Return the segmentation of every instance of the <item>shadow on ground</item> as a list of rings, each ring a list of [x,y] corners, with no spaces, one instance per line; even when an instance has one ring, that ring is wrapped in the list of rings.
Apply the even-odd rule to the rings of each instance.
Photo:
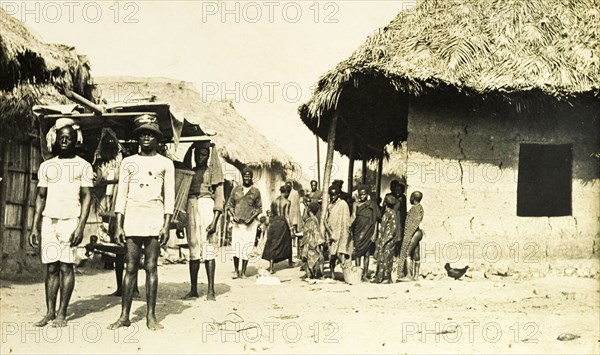
[[[180,283],[159,283],[159,287],[156,311],[157,321],[162,322],[168,316],[180,314],[187,309],[192,307],[192,302],[199,301],[204,303],[206,295],[206,284],[199,284],[198,286],[201,296],[196,300],[182,300],[182,298],[189,290],[188,284]],[[131,320],[132,323],[145,320],[147,308],[145,303],[132,311]],[[222,295],[230,291],[230,286],[226,284],[215,284],[215,290],[217,299]],[[142,300],[145,300],[145,287],[140,287],[140,293],[142,296]]]
[[[29,257],[25,262],[20,261],[6,260],[6,265],[2,265],[0,276],[0,288],[10,288],[11,285],[24,285],[40,283],[45,283],[46,266],[40,263],[39,260]],[[114,272],[103,268],[103,265],[91,262],[86,262],[81,265],[75,267],[76,278],[78,278],[100,274]]]
[[[75,320],[94,313],[100,313],[106,310],[121,304],[121,297],[105,294],[107,295],[95,295],[90,298],[79,300],[70,304],[68,310],[69,315],[68,320],[70,321]],[[115,320],[119,314],[115,314]]]

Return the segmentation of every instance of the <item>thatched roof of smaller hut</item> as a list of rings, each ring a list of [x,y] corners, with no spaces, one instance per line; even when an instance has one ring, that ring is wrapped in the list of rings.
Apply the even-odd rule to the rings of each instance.
[[[90,78],[90,64],[85,56],[78,55],[73,47],[62,45],[44,43],[21,22],[8,14],[0,7],[0,136],[5,137],[12,137],[29,132],[33,126],[33,115],[31,108],[37,104],[48,104],[65,103],[69,102],[61,93],[64,88],[76,92],[91,99],[89,84]]]
[[[276,165],[289,168],[293,166],[293,159],[281,149],[276,146],[254,128],[236,111],[231,102],[203,99],[192,83],[164,78],[108,77],[94,78],[102,92],[102,96],[109,100],[116,98],[112,95],[117,95],[119,100],[128,100],[132,102],[142,99],[151,99],[168,103],[172,111],[182,115],[190,123],[199,125],[203,131],[213,131],[217,133],[212,139],[218,147],[219,153],[226,161],[239,168],[246,166],[258,167]]]
[[[389,25],[377,31],[347,59],[321,77],[311,100],[299,109],[301,118],[308,127],[325,140],[332,115],[337,114],[342,121],[335,150],[347,155],[351,152],[352,131],[358,132],[361,143],[378,148],[390,142],[398,143],[406,138],[406,126],[397,122],[407,118],[397,106],[407,105],[407,99],[402,94],[417,96],[443,92],[519,104],[524,95],[563,100],[577,99],[583,97],[597,99],[600,95],[600,7],[597,0],[421,0],[415,7],[401,12]],[[376,157],[367,148],[358,153],[366,158]]]

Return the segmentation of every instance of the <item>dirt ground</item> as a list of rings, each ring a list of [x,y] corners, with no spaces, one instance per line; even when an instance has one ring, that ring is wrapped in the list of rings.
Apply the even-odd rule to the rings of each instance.
[[[105,328],[119,316],[120,298],[108,296],[114,289],[114,274],[95,265],[78,268],[75,291],[72,297],[67,328],[34,328],[33,323],[41,318],[45,311],[43,282],[2,281],[0,286],[2,324],[0,353],[35,353],[52,354],[89,353],[274,353],[567,353],[600,354],[600,286],[598,278],[553,276],[522,278],[493,276],[464,278],[457,282],[442,275],[432,275],[415,283],[376,284],[364,283],[349,285],[341,281],[324,280],[311,283],[300,279],[299,267],[287,268],[286,261],[275,266],[280,284],[261,284],[257,275],[258,262],[251,263],[248,279],[236,280],[231,279],[232,264],[228,257],[222,257],[217,264],[217,302],[206,301],[204,297],[194,300],[180,300],[189,287],[187,264],[164,264],[159,267],[159,288],[157,316],[166,329],[152,333],[145,326],[144,272],[139,275],[141,298],[133,300],[131,327],[113,331]],[[570,341],[556,340],[561,333],[570,333],[580,337]],[[206,277],[201,268],[200,287],[205,293]],[[342,279],[341,269],[337,278]]]

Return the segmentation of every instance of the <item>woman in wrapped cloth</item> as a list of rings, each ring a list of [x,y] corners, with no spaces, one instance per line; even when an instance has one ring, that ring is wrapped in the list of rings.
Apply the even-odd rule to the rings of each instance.
[[[351,231],[354,244],[354,248],[353,259],[355,259],[357,267],[361,265],[361,257],[364,261],[364,266],[362,280],[366,282],[369,265],[369,258],[374,250],[374,244],[376,232],[376,224],[380,218],[380,209],[373,200],[368,199],[369,189],[366,185],[360,185],[357,189],[358,195],[357,202],[353,204],[353,207]]]
[[[188,196],[187,211],[189,218],[187,237],[190,253],[189,269],[191,286],[190,291],[182,298],[186,299],[200,297],[197,288],[197,283],[200,264],[203,260],[205,265],[208,283],[207,300],[215,300],[214,282],[215,278],[215,259],[219,246],[216,232],[218,222],[223,210],[224,200],[223,186],[224,178],[219,158],[214,147],[211,154],[211,143],[207,141],[193,143],[184,158],[184,164],[187,168],[192,169],[192,152],[194,157],[195,166],[193,167],[194,175],[192,179]]]
[[[315,202],[310,202],[307,208],[308,218],[304,219],[303,232],[303,243],[302,256],[306,261],[307,265],[306,270],[306,274],[307,278],[320,278],[323,273],[323,264],[324,260],[323,251],[323,247],[325,240],[320,231],[319,221],[317,216],[320,209],[319,203]]]
[[[376,247],[374,256],[377,264],[374,283],[390,283],[393,264],[393,260],[395,245],[399,242],[397,230],[399,226],[398,215],[393,208],[397,201],[393,195],[389,194],[384,197],[384,203],[386,207],[384,214],[381,220],[379,236],[376,241]]]
[[[273,275],[274,271],[273,267],[275,263],[285,260],[288,260],[291,264],[292,250],[292,246],[291,233],[292,227],[290,219],[290,201],[288,200],[291,190],[291,186],[285,185],[280,188],[281,195],[274,200],[271,205],[271,215],[267,232],[267,238],[262,256],[262,258],[270,262],[270,266],[269,270]]]

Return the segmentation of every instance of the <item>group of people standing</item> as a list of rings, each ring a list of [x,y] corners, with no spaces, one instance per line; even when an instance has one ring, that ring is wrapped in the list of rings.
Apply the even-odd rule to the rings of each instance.
[[[369,262],[372,255],[376,263],[373,283],[391,283],[395,259],[398,272],[397,280],[402,281],[417,280],[420,267],[420,253],[419,244],[424,234],[419,227],[423,217],[423,209],[421,205],[422,193],[418,191],[413,192],[410,198],[411,208],[407,213],[407,204],[404,185],[397,180],[393,180],[390,185],[390,193],[386,194],[382,206],[378,205],[368,186],[360,184],[356,190],[355,198],[349,198],[341,189],[341,184],[337,181],[328,188],[330,203],[324,216],[325,236],[320,233],[317,205],[308,204],[309,223],[305,223],[303,242],[305,246],[304,256],[307,260],[310,272],[306,276],[319,277],[318,270],[324,269],[314,261],[329,259],[330,278],[335,278],[335,268],[338,263],[344,268],[351,266],[351,261],[355,260],[355,266],[363,266],[362,281],[369,281]]]
[[[304,237],[297,244],[308,277],[320,277],[323,273],[323,263],[328,259],[332,278],[337,262],[346,267],[353,259],[365,265],[363,279],[367,280],[369,257],[373,255],[377,263],[375,282],[389,282],[394,251],[399,250],[399,260],[409,265],[407,275],[415,279],[419,269],[419,243],[422,233],[419,228],[424,213],[420,203],[423,194],[414,191],[410,200],[413,205],[407,216],[403,185],[392,181],[392,192],[385,196],[383,214],[366,186],[358,187],[356,201],[341,189],[341,180],[329,187],[330,204],[326,212],[320,210],[323,196],[315,181],[311,181],[311,189],[303,197],[304,213],[300,204],[301,198],[290,182],[280,188],[281,195],[272,202],[262,257],[270,262],[269,270],[273,272],[274,263],[287,260],[292,266],[292,235]],[[121,314],[115,322],[109,325],[110,329],[129,326],[132,300],[137,289],[137,272],[142,266],[146,274],[147,327],[152,330],[162,329],[155,314],[158,285],[157,265],[161,247],[167,244],[175,205],[175,167],[173,161],[159,153],[159,143],[163,136],[155,116],[146,114],[136,118],[133,132],[139,148],[138,152],[122,159],[119,167],[117,191],[114,206],[115,220],[113,240],[124,247],[126,268],[118,290],[122,298]],[[38,188],[30,244],[40,249],[42,263],[46,265],[45,289],[47,313],[36,325],[42,327],[51,322],[58,327],[66,326],[67,309],[75,283],[74,266],[77,246],[82,242],[84,229],[90,209],[95,178],[91,164],[75,154],[76,143],[83,143],[80,127],[71,119],[58,119],[47,135],[48,148],[56,153],[55,157],[42,163],[38,171]],[[245,278],[263,208],[260,190],[253,185],[253,171],[246,167],[242,172],[242,184],[234,187],[226,202],[223,189],[224,177],[217,155],[211,152],[211,142],[196,142],[189,149],[182,163],[183,167],[194,171],[187,199],[186,210],[189,220],[185,231],[190,251],[189,263],[190,291],[185,295],[186,299],[199,297],[197,283],[200,266],[204,262],[208,281],[207,300],[215,301],[215,260],[219,253],[219,239],[216,235],[218,221],[225,211],[232,224],[233,278]],[[320,219],[324,219],[325,233],[320,230]],[[61,296],[58,312],[56,308],[59,289]]]

